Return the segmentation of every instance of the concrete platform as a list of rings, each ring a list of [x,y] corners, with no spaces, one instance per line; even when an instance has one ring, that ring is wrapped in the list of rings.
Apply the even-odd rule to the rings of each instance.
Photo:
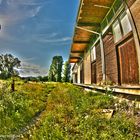
[[[81,87],[93,90],[105,92],[108,90],[108,91],[112,91],[114,93],[122,94],[126,94],[131,95],[140,96],[140,86],[104,86],[92,85],[78,84],[75,83],[75,85],[81,86]]]

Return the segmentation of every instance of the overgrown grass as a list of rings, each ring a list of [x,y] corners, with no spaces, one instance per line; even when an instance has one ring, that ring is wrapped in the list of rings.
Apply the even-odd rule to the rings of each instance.
[[[45,111],[40,118],[39,123],[36,123],[30,130],[30,131],[23,135],[23,139],[40,140],[138,140],[139,138],[135,135],[138,130],[135,125],[135,120],[133,115],[128,115],[126,111],[129,107],[123,103],[118,103],[118,100],[114,99],[112,96],[104,95],[100,93],[87,92],[80,88],[67,83],[49,83],[45,84],[39,83],[30,83],[18,82],[16,85],[16,92],[12,93],[9,90],[6,86],[0,91],[0,129],[0,135],[18,133],[20,129],[26,126],[37,113],[42,111],[43,108]],[[116,110],[111,119],[109,119],[102,113],[101,109],[112,109]],[[116,109],[116,104],[118,104],[118,108]]]
[[[19,80],[16,84],[16,90],[15,92],[11,92],[10,90],[10,86],[8,83],[4,83],[0,91],[0,134],[5,135],[17,133],[31,121],[31,119],[44,109],[46,106],[46,104],[47,96],[49,92],[48,90],[46,85],[34,83],[27,83],[19,82]],[[50,88],[49,90],[51,90],[51,86]]]
[[[114,109],[117,101],[111,97],[97,93],[87,92],[83,91],[83,89],[75,87],[69,84],[59,84],[51,94],[48,98],[47,107],[46,106],[47,113],[46,111],[46,116],[39,127],[34,131],[32,131],[30,135],[30,139],[37,140],[41,139],[50,140],[133,140],[137,139],[135,135],[136,130],[137,131],[135,126],[133,117],[127,116],[127,114],[121,111],[115,113],[113,117],[111,119],[107,119],[101,112],[100,109],[108,108],[110,109]]]

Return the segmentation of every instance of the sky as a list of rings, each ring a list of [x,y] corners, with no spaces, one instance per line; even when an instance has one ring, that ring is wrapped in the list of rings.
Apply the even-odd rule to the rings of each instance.
[[[64,61],[68,60],[73,35],[74,31],[74,27],[76,20],[77,12],[79,4],[79,0],[0,0],[0,23],[1,27],[0,34],[0,54],[4,54],[9,53],[16,57],[18,57],[21,61],[20,76],[31,76],[46,75],[49,69],[53,56],[57,55],[61,55],[63,57]]]

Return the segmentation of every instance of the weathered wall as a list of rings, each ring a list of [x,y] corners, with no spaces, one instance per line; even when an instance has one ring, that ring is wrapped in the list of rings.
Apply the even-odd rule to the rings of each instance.
[[[77,83],[76,82],[75,74],[72,74],[73,83]]]
[[[127,0],[127,3],[130,8],[132,5],[136,0]]]
[[[112,34],[107,34],[103,39],[104,44],[105,60],[106,77],[106,80],[109,81],[110,81],[117,84],[118,82],[118,73],[117,60],[116,49],[114,43],[114,39]]]
[[[98,84],[99,83],[101,82],[103,78],[102,70],[102,66],[101,55],[101,51],[99,43],[96,47],[96,76],[97,80],[96,78]]]
[[[130,12],[130,17],[133,28],[133,33],[135,42],[137,55],[138,59],[139,73],[139,85],[140,83],[140,0],[128,0],[128,5],[129,5],[131,13]],[[132,1],[131,4],[129,1]],[[134,19],[134,23],[133,25],[133,21]],[[137,36],[138,33],[138,38]],[[132,13],[132,17],[131,15]],[[135,29],[136,27],[136,31]]]
[[[140,38],[140,0],[136,0],[135,2],[133,1],[134,3],[131,4],[130,6],[131,6],[130,8],[133,18],[135,22],[136,27],[139,35],[139,38]],[[133,4],[133,5],[132,4]],[[132,6],[131,6],[132,5]]]
[[[91,84],[91,66],[90,57],[90,53],[86,54],[85,53],[84,62],[84,84]]]

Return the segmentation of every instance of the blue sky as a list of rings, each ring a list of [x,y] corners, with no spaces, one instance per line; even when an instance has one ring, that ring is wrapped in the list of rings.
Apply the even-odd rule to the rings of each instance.
[[[56,55],[62,55],[64,60],[64,61],[68,59],[72,40],[73,32],[77,14],[79,0],[0,0],[0,22],[1,26],[0,37],[0,54],[10,53],[19,58],[22,62],[22,67],[20,71],[21,75],[27,76],[31,75],[35,76],[36,75],[41,75],[45,74],[48,70],[53,56]]]

